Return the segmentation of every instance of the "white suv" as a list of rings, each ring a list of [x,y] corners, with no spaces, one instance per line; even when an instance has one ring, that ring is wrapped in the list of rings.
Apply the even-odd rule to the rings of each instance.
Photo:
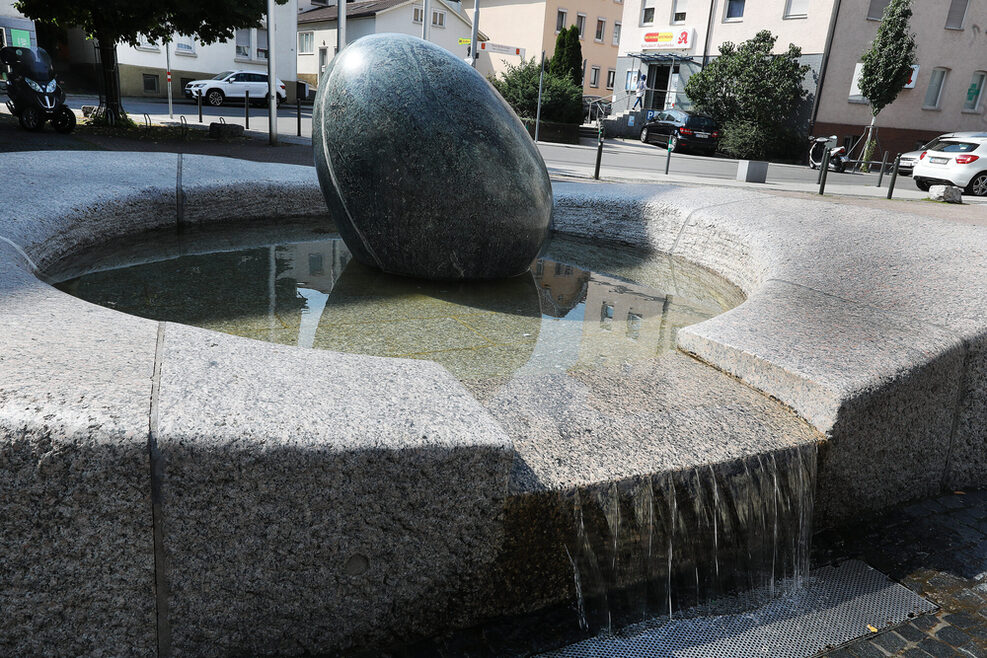
[[[240,70],[238,71],[225,71],[208,80],[196,80],[186,84],[184,93],[187,98],[194,100],[201,94],[205,102],[214,106],[220,106],[228,98],[244,99],[249,91],[250,99],[259,101],[266,101],[268,92],[268,77],[266,73]],[[277,97],[278,105],[286,99],[286,89],[284,84],[280,79],[276,79]]]
[[[966,194],[978,196],[987,196],[987,133],[979,133],[973,135],[944,139],[922,153],[913,170],[913,179],[920,190],[927,191],[932,184],[949,184],[964,188]]]

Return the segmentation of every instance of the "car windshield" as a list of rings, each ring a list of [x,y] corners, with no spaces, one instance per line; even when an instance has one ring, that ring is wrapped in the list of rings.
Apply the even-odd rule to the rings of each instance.
[[[51,59],[47,52],[42,48],[7,47],[0,49],[0,60],[9,65],[15,74],[29,78],[38,82],[48,82],[54,78]]]
[[[233,71],[225,71],[221,73],[220,73],[212,78],[214,80],[222,80],[224,79],[233,73]]]
[[[710,118],[705,116],[693,115],[688,118],[686,125],[691,128],[701,130],[706,130],[713,131],[716,127],[716,123]]]
[[[968,142],[944,141],[937,144],[929,150],[938,152],[957,153],[969,152],[977,149],[980,144]]]

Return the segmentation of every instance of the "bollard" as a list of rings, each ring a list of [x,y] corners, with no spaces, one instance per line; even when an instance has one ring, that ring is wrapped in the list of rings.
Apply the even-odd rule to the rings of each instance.
[[[598,180],[604,143],[602,129],[601,127],[598,137],[598,148],[596,158],[595,168],[594,175],[594,179]]]
[[[244,107],[245,125],[245,129],[249,129],[249,90],[245,90]]]
[[[202,90],[200,89],[197,95],[198,111],[198,117],[199,123],[203,123],[202,102]]]
[[[821,165],[821,175],[820,179],[819,196],[824,194],[827,177],[830,158],[830,153],[827,147]]]
[[[887,195],[887,199],[892,199],[893,192],[895,187],[898,170],[900,163],[900,159],[901,155],[898,153],[894,162],[889,183],[889,186]]]
[[[879,178],[876,186],[881,187],[885,173],[886,168],[887,164],[888,153],[889,152],[885,151],[883,156],[880,173],[879,174]]]
[[[666,152],[666,156],[665,175],[669,175],[670,162],[672,153],[672,149],[670,141]]]
[[[296,90],[296,95],[297,117],[297,136],[301,138],[302,131],[301,99],[300,94],[297,94],[297,88]]]

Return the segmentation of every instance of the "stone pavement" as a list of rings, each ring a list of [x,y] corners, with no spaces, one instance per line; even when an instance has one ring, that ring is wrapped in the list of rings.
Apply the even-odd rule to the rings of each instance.
[[[822,532],[815,538],[813,566],[850,558],[860,559],[940,606],[939,613],[922,615],[895,629],[866,637],[826,654],[827,658],[881,658],[887,656],[910,658],[987,658],[987,490],[952,493],[910,505],[838,530]]]

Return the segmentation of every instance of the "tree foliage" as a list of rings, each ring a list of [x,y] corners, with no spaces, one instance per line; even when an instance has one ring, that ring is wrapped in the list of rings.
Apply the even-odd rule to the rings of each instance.
[[[770,31],[764,30],[739,45],[725,41],[720,47],[720,56],[714,59],[699,72],[691,76],[684,90],[697,111],[710,116],[722,124],[744,125],[748,131],[754,126],[763,131],[772,131],[784,125],[798,109],[799,105],[808,95],[802,83],[810,67],[799,63],[801,49],[791,43],[785,53],[778,55],[771,54],[777,39]]]
[[[895,100],[911,76],[915,55],[915,35],[910,32],[910,19],[912,15],[911,0],[891,0],[886,8],[875,38],[869,49],[862,56],[863,64],[859,84],[860,92],[870,102],[872,114],[876,117],[884,108]]]
[[[132,0],[16,0],[14,7],[29,19],[66,28],[78,26],[99,44],[103,70],[104,87],[107,91],[107,103],[115,114],[120,113],[115,50],[117,43],[127,43],[134,46],[139,45],[141,34],[153,41],[170,40],[173,34],[193,36],[205,44],[230,39],[238,28],[257,27],[266,11],[266,0],[159,0],[146,4]],[[275,0],[279,4],[285,4],[288,0]]]
[[[578,87],[582,87],[582,54],[578,27],[574,25],[560,31],[557,38],[554,52],[552,56],[549,70],[557,77],[569,77]]]
[[[496,89],[520,117],[535,119],[537,112],[539,77],[541,69],[540,64],[533,58],[518,65],[508,65],[507,70],[498,78],[489,80]],[[569,78],[557,75],[550,70],[546,69],[543,82],[541,118],[546,121],[565,123],[580,123],[582,119],[582,89]]]

